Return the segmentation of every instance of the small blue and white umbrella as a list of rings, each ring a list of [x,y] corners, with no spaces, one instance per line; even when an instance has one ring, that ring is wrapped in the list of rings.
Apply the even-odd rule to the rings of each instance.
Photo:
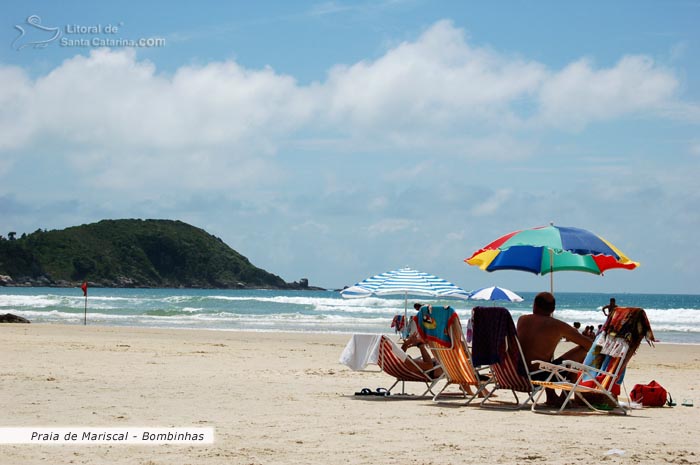
[[[520,302],[524,299],[517,294],[507,289],[494,286],[490,287],[484,288],[471,292],[468,298],[475,300],[489,300],[494,301],[498,300],[514,302]]]
[[[416,295],[463,299],[469,299],[469,293],[450,282],[438,277],[406,267],[401,269],[386,272],[366,279],[341,291],[341,295],[345,298],[359,298],[372,296],[399,295],[404,295],[405,301],[404,317],[407,317],[407,305],[408,295]]]

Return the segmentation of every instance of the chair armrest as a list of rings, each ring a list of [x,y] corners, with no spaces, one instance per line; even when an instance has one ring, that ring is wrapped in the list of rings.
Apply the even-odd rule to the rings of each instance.
[[[538,364],[540,369],[534,372],[530,372],[530,377],[534,373],[545,372],[549,372],[550,375],[547,381],[551,380],[554,376],[557,381],[561,381],[568,382],[567,373],[578,374],[582,371],[568,366],[564,362],[560,365],[547,362],[540,360],[533,360],[532,364],[533,363]]]
[[[541,360],[533,360],[532,363],[539,365],[540,370],[539,368],[538,372],[546,371],[550,372],[571,371],[567,366],[554,364],[550,362],[546,362]]]
[[[586,372],[594,372],[598,375],[614,376],[614,373],[609,372],[595,367],[590,366],[577,362],[569,360],[565,360],[561,363],[565,366],[571,370],[569,371]]]

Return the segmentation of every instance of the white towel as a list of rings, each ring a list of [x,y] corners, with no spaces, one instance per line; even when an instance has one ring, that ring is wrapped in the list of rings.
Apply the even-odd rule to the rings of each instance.
[[[378,359],[378,351],[381,335],[377,334],[354,334],[348,342],[340,357],[339,362],[356,371],[364,369],[369,363],[376,364]]]

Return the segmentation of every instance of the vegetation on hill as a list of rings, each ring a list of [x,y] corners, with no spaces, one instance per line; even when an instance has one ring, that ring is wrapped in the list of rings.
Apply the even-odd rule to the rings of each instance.
[[[5,284],[20,284],[69,286],[88,280],[92,285],[110,287],[177,287],[212,288],[305,288],[307,283],[287,283],[279,277],[251,264],[248,259],[229,247],[220,239],[203,230],[179,221],[126,219],[110,220],[58,230],[36,232],[17,238],[14,232],[0,240],[0,276]]]

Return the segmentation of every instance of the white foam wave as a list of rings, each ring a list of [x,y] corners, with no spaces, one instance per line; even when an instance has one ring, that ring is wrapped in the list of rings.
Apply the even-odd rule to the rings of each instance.
[[[179,314],[174,316],[154,315],[132,315],[92,312],[88,312],[88,319],[113,320],[121,320],[125,321],[132,320],[157,320],[170,321],[174,323],[192,321],[217,321],[222,322],[226,321],[239,322],[243,321],[263,323],[268,322],[272,324],[288,321],[320,323],[353,323],[370,322],[388,326],[386,318],[362,318],[339,315],[288,313],[281,313],[262,316],[256,315],[222,312],[210,314],[198,313]],[[83,314],[78,312],[72,313],[55,310],[47,311],[29,311],[21,311],[17,314],[34,321],[83,318]]]
[[[27,295],[0,295],[0,308],[22,308],[26,307],[35,308],[64,307],[74,308],[83,307],[86,299],[82,296],[69,296],[48,294],[35,296]],[[94,307],[99,307],[105,309],[114,309],[123,308],[123,305],[111,305],[108,303],[117,302],[126,302],[135,306],[142,302],[143,299],[132,299],[113,297],[89,297],[89,304]]]
[[[205,311],[205,309],[201,307],[185,307],[181,309],[181,311],[189,313],[192,313]]]
[[[10,308],[23,307],[44,308],[58,305],[62,300],[62,296],[40,295],[35,296],[15,295],[0,295],[0,308]]]
[[[647,315],[650,322],[653,326],[655,322],[666,323],[673,323],[695,325],[700,326],[700,310],[694,309],[679,308],[677,309],[650,309],[646,310]]]
[[[326,297],[276,296],[269,297],[255,296],[209,296],[208,298],[215,300],[240,301],[251,301],[284,304],[311,306],[315,306],[324,305],[330,307],[393,307],[397,305],[398,299],[387,299],[372,297],[357,299],[345,299]],[[403,306],[403,300],[400,300],[401,306]]]

